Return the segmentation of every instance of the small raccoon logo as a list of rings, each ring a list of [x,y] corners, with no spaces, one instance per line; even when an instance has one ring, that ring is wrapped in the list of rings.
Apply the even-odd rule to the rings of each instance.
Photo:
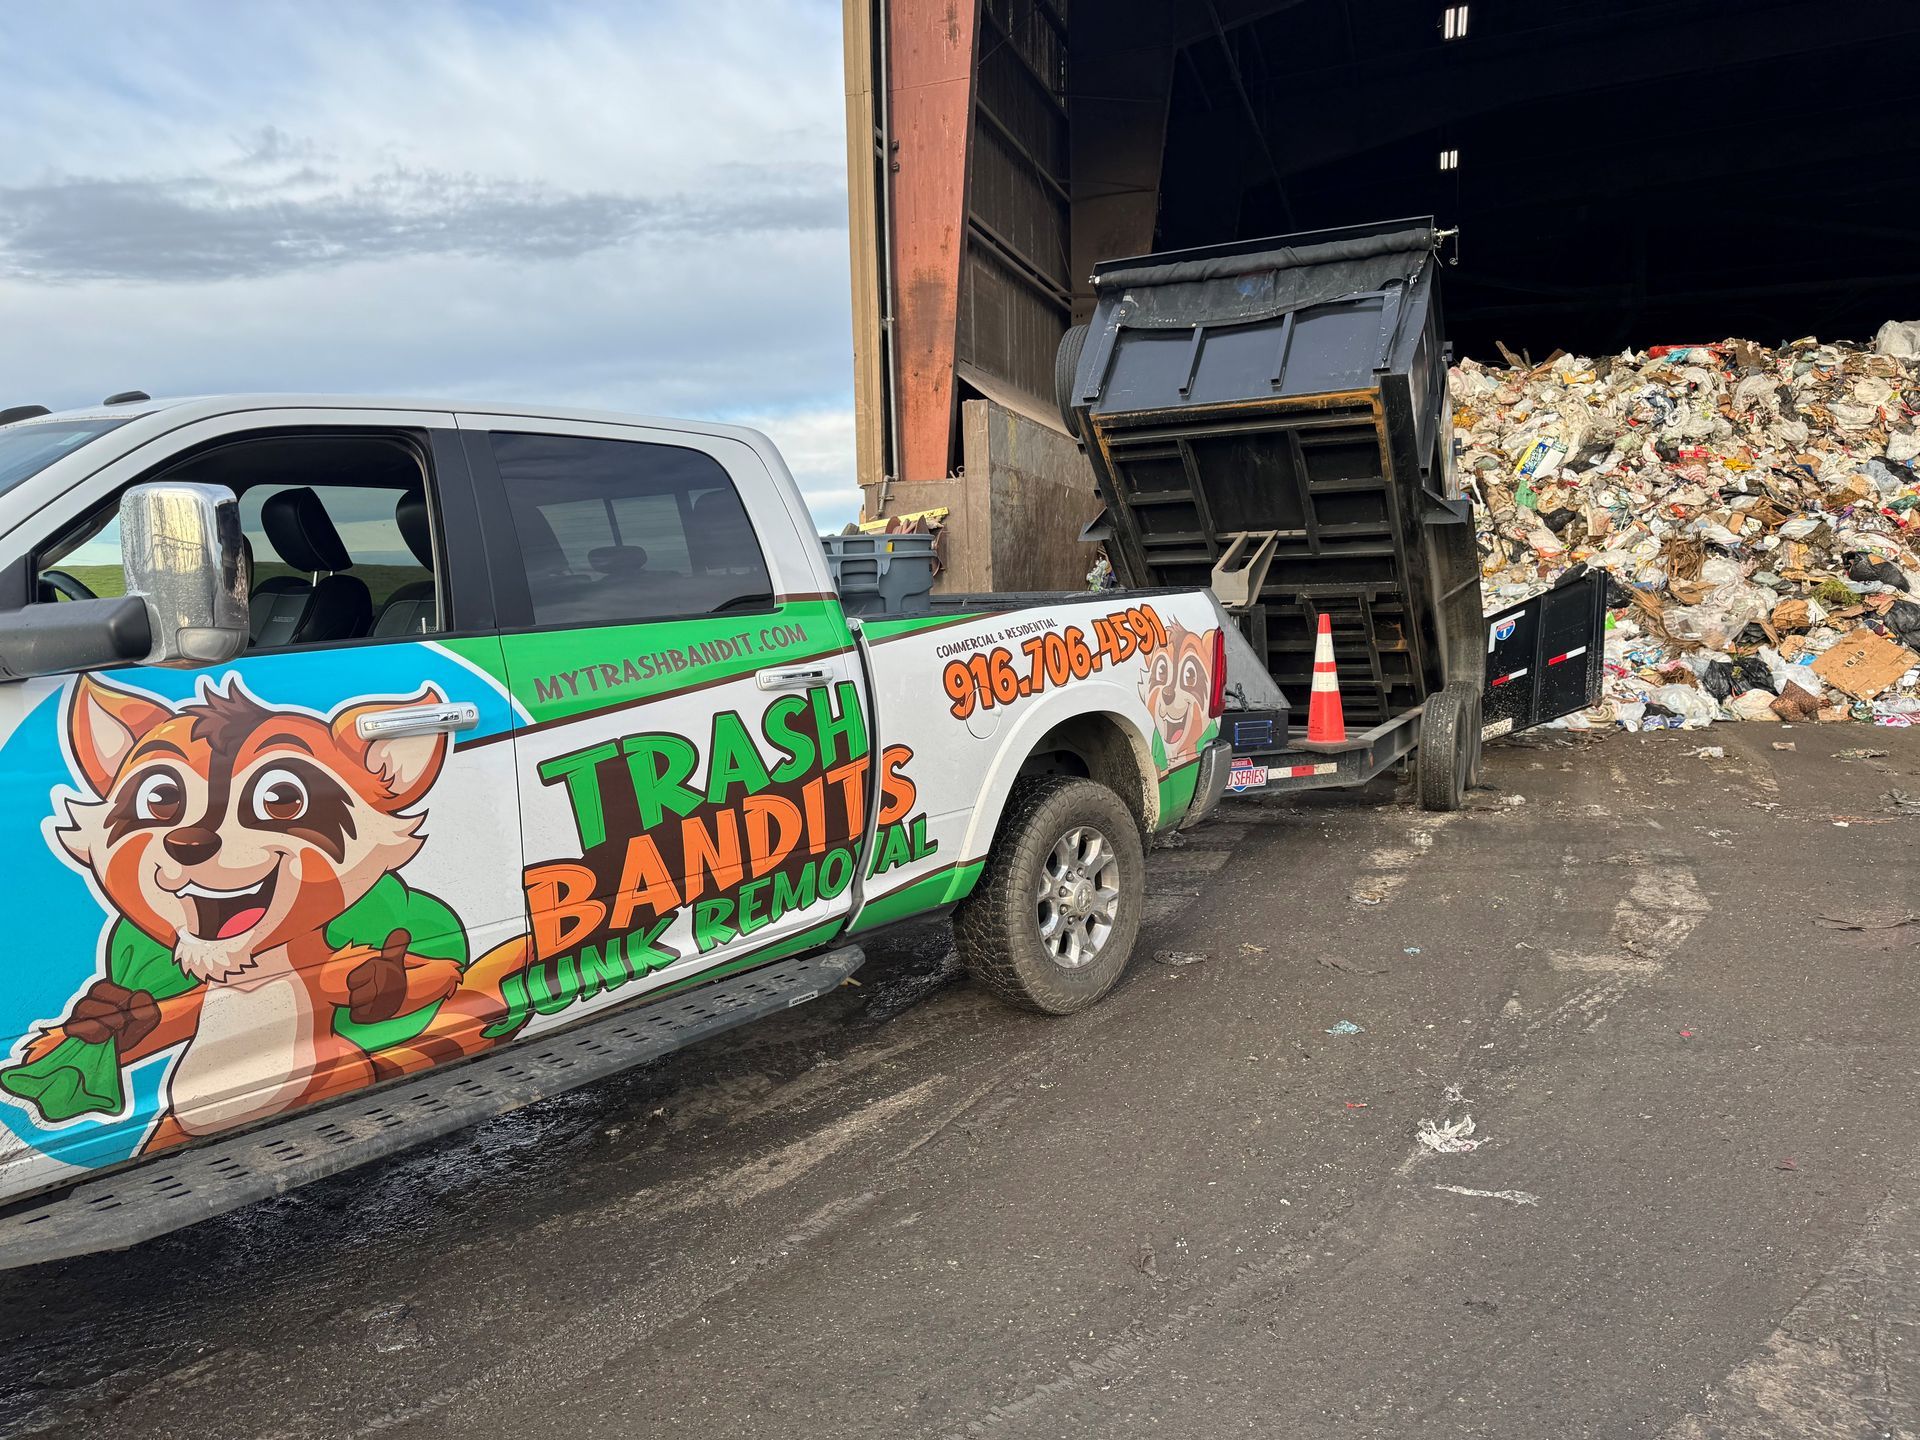
[[[1176,622],[1168,626],[1169,642],[1147,656],[1139,688],[1142,699],[1152,715],[1170,768],[1196,756],[1208,723],[1213,675],[1215,630],[1193,633]]]

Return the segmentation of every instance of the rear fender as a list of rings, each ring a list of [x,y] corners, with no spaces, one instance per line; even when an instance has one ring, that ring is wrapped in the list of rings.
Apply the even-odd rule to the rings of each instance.
[[[1126,740],[1136,767],[1145,829],[1158,828],[1158,775],[1153,766],[1151,744],[1138,694],[1128,687],[1092,677],[1048,694],[1027,705],[996,737],[997,747],[961,853],[973,859],[984,856],[991,846],[1013,786],[1022,769],[1049,733],[1070,721],[1093,717],[1111,721]],[[1131,809],[1135,808],[1132,798],[1123,794]]]

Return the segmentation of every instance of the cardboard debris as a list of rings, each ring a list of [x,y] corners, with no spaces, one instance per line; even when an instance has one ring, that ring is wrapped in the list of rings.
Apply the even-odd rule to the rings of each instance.
[[[1920,663],[1920,656],[1865,629],[1852,632],[1820,655],[1811,665],[1814,673],[1834,687],[1860,700],[1871,700],[1889,687],[1896,684],[1907,671]]]
[[[1776,632],[1783,633],[1807,629],[1810,623],[1809,603],[1805,600],[1795,599],[1783,601],[1775,607],[1770,616],[1769,623]]]

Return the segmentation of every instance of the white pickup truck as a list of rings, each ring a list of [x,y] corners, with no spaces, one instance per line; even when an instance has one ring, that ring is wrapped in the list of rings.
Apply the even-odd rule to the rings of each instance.
[[[1225,786],[1223,625],[1207,591],[1076,595],[861,621],[844,613],[804,503],[772,443],[747,429],[566,412],[308,396],[151,401],[136,395],[88,412],[0,411],[0,897],[11,933],[0,1014],[0,1266],[125,1245],[616,1070],[830,990],[862,961],[857,940],[880,925],[952,910],[959,954],[978,981],[1009,1002],[1060,1015],[1094,1003],[1121,975],[1140,924],[1144,836],[1205,814]]]

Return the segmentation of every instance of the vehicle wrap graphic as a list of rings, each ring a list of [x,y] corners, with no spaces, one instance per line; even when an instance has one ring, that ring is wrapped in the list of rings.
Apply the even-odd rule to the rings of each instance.
[[[407,886],[398,874],[423,846],[421,804],[440,775],[450,742],[446,732],[366,740],[358,722],[446,697],[430,686],[411,697],[353,703],[326,717],[260,704],[234,677],[179,706],[83,675],[68,692],[64,728],[82,789],[64,797],[52,834],[118,914],[105,943],[105,974],[88,985],[60,1022],[31,1039],[19,1063],[0,1071],[0,1087],[55,1122],[124,1108],[120,1069],[161,1051],[179,1050],[166,1088],[167,1103],[141,1148],[157,1150],[406,1073],[410,1057],[451,1058],[486,1047],[480,1027],[500,1015],[500,971],[524,965],[523,947],[512,944],[470,966],[465,932],[444,902]],[[248,1050],[245,1076],[232,1061],[236,1045]]]
[[[869,696],[854,638],[836,603],[798,598],[759,615],[264,653],[204,673],[140,667],[0,689],[0,840],[16,958],[0,991],[0,1199],[572,1023],[593,1010],[696,983],[960,901],[974,888],[1024,751],[1051,725],[1094,709],[1120,720],[1157,789],[1157,826],[1176,824],[1194,794],[1197,755],[1211,737],[1212,608],[1197,597],[1126,606],[1092,595],[1037,611],[961,616],[887,633],[869,623],[879,697]],[[398,707],[471,703],[481,722],[468,732],[383,737],[359,724]],[[989,672],[972,716],[957,717],[944,675],[986,653]],[[1029,688],[1003,700],[990,657],[1004,649]]]
[[[529,863],[525,878],[535,964],[509,983],[504,1033],[536,1014],[548,1015],[755,934],[845,895],[856,879],[872,784],[879,784],[877,830],[866,860],[866,875],[879,877],[938,853],[909,770],[915,755],[904,743],[885,747],[876,766],[858,685],[844,681],[783,695],[752,717],[724,707],[711,713],[705,735],[650,729],[611,736],[540,759],[534,767],[540,783],[564,793],[577,854]]]
[[[1161,638],[1157,646],[1149,649],[1140,682],[1140,694],[1155,723],[1154,750],[1156,764],[1163,777],[1172,769],[1192,762],[1219,733],[1218,721],[1209,717],[1217,631],[1191,632],[1177,622],[1170,627],[1159,626]]]
[[[506,1014],[500,981],[526,965],[525,923],[518,906],[483,900],[489,860],[518,866],[518,841],[509,821],[462,858],[440,834],[443,815],[481,839],[469,796],[459,796],[453,740],[447,732],[367,738],[360,723],[409,706],[470,700],[496,734],[513,724],[511,705],[469,662],[444,647],[409,643],[358,652],[264,657],[218,673],[139,669],[15,687],[0,698],[0,763],[7,777],[0,819],[17,860],[9,879],[33,965],[13,967],[0,998],[0,1189],[121,1160],[264,1119],[498,1043],[482,1031]],[[359,682],[344,694],[338,680],[351,668]]]
[[[1019,699],[1092,675],[1140,654],[1150,654],[1170,643],[1167,630],[1152,605],[1142,605],[1091,619],[1092,643],[1080,625],[1064,626],[1053,616],[1012,624],[995,636],[1013,642],[984,649],[957,640],[941,647],[941,651],[972,651],[949,661],[943,673],[943,686],[950,701],[950,714],[963,721],[977,709],[1010,704]]]
[[[535,724],[548,724],[614,707],[669,697],[697,686],[710,686],[749,676],[766,666],[794,664],[847,649],[852,639],[836,601],[785,601],[772,613],[533,632],[503,637],[505,666],[499,677]]]

